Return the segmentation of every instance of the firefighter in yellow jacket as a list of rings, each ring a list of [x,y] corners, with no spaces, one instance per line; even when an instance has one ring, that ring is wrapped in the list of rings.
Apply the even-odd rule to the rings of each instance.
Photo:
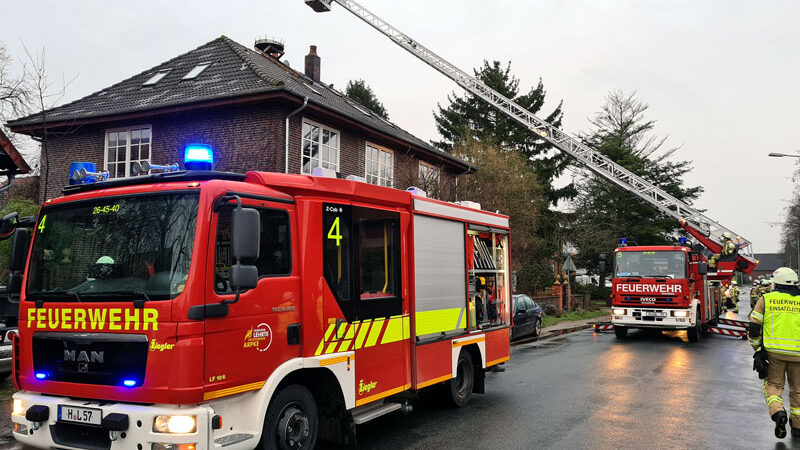
[[[715,253],[708,261],[708,267],[712,268],[716,268],[716,264],[720,259],[724,260],[728,260],[736,253],[737,247],[733,235],[729,232],[726,231],[722,233],[722,248],[720,253]]]
[[[751,345],[758,351],[765,348],[768,362],[763,390],[770,415],[775,424],[775,437],[782,438],[786,436],[785,425],[789,419],[784,408],[782,394],[785,381],[788,377],[790,406],[791,428],[792,435],[800,437],[800,293],[797,274],[791,268],[781,267],[774,272],[771,281],[774,285],[774,291],[764,294],[757,302],[750,316],[749,337]]]
[[[750,304],[752,310],[762,294],[762,288],[760,279],[754,279],[749,293],[750,299]]]

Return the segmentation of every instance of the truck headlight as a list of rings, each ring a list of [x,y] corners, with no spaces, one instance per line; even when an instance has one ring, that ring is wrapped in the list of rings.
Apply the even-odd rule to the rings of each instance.
[[[194,433],[197,427],[196,415],[159,415],[154,418],[153,427],[153,431],[159,433],[181,434]]]
[[[24,402],[20,399],[15,399],[14,398],[13,403],[12,415],[20,416],[24,416],[25,412]]]
[[[626,313],[626,309],[622,308],[612,308],[612,314],[615,315],[625,315]]]
[[[683,317],[681,318],[689,317],[689,311],[672,311],[672,316],[675,317]]]

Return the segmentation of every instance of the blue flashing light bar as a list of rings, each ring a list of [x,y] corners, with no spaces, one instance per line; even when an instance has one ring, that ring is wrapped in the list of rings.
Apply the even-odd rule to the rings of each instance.
[[[132,387],[136,386],[137,383],[136,380],[130,379],[126,379],[123,381],[123,385],[127,387]]]
[[[85,169],[85,173],[96,173],[97,171],[96,164],[89,162],[71,162],[69,170],[69,185],[75,185],[80,184],[93,183],[98,180],[93,176],[88,176],[82,179],[75,177],[75,174],[80,172],[81,169]]]
[[[212,170],[214,162],[213,151],[211,145],[201,144],[190,144],[185,147],[184,166],[187,170]]]
[[[35,378],[42,380],[47,378],[47,374],[42,372],[38,372],[36,373],[35,374]]]
[[[679,243],[684,246],[687,245],[688,239],[685,237],[679,237]]]
[[[627,244],[627,239],[625,238],[620,238],[619,241],[619,245],[622,246],[626,246]]]

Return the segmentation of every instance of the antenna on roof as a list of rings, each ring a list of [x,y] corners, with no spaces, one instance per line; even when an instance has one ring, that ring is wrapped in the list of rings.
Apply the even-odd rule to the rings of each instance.
[[[269,55],[276,59],[280,59],[285,53],[285,47],[283,41],[279,41],[274,39],[260,38],[255,40],[254,46],[255,50],[262,54]]]

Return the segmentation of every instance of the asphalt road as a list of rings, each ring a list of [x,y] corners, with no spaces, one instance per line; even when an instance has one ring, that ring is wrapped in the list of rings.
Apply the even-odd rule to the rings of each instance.
[[[601,449],[657,448],[726,449],[800,448],[800,439],[776,440],[760,388],[761,383],[751,369],[752,353],[746,341],[714,335],[705,337],[697,344],[688,343],[685,332],[646,333],[632,331],[625,340],[618,340],[613,333],[596,333],[586,330],[546,340],[515,346],[505,372],[487,374],[487,394],[474,396],[470,404],[456,411],[415,402],[415,411],[409,415],[391,414],[358,427],[359,449],[452,449],[475,448],[513,449],[547,448],[564,449],[592,448]],[[0,413],[0,448],[20,448],[7,440],[9,399],[8,390],[0,390],[0,397],[7,406]],[[742,297],[740,319],[746,317],[748,307],[746,293]]]
[[[727,449],[800,448],[800,439],[776,440],[761,390],[761,382],[752,370],[752,352],[747,341],[714,335],[706,337],[696,344],[689,343],[684,332],[647,333],[631,332],[625,340],[618,340],[613,333],[596,333],[586,330],[543,341],[513,347],[511,360],[506,365],[506,373],[487,373],[487,394],[475,396],[467,407],[455,411],[421,405],[410,416],[386,416],[359,427],[359,447],[371,449],[452,449],[475,448],[515,449],[547,448],[562,449],[627,449],[656,448]],[[742,297],[740,318],[747,318],[749,300],[745,292]]]

